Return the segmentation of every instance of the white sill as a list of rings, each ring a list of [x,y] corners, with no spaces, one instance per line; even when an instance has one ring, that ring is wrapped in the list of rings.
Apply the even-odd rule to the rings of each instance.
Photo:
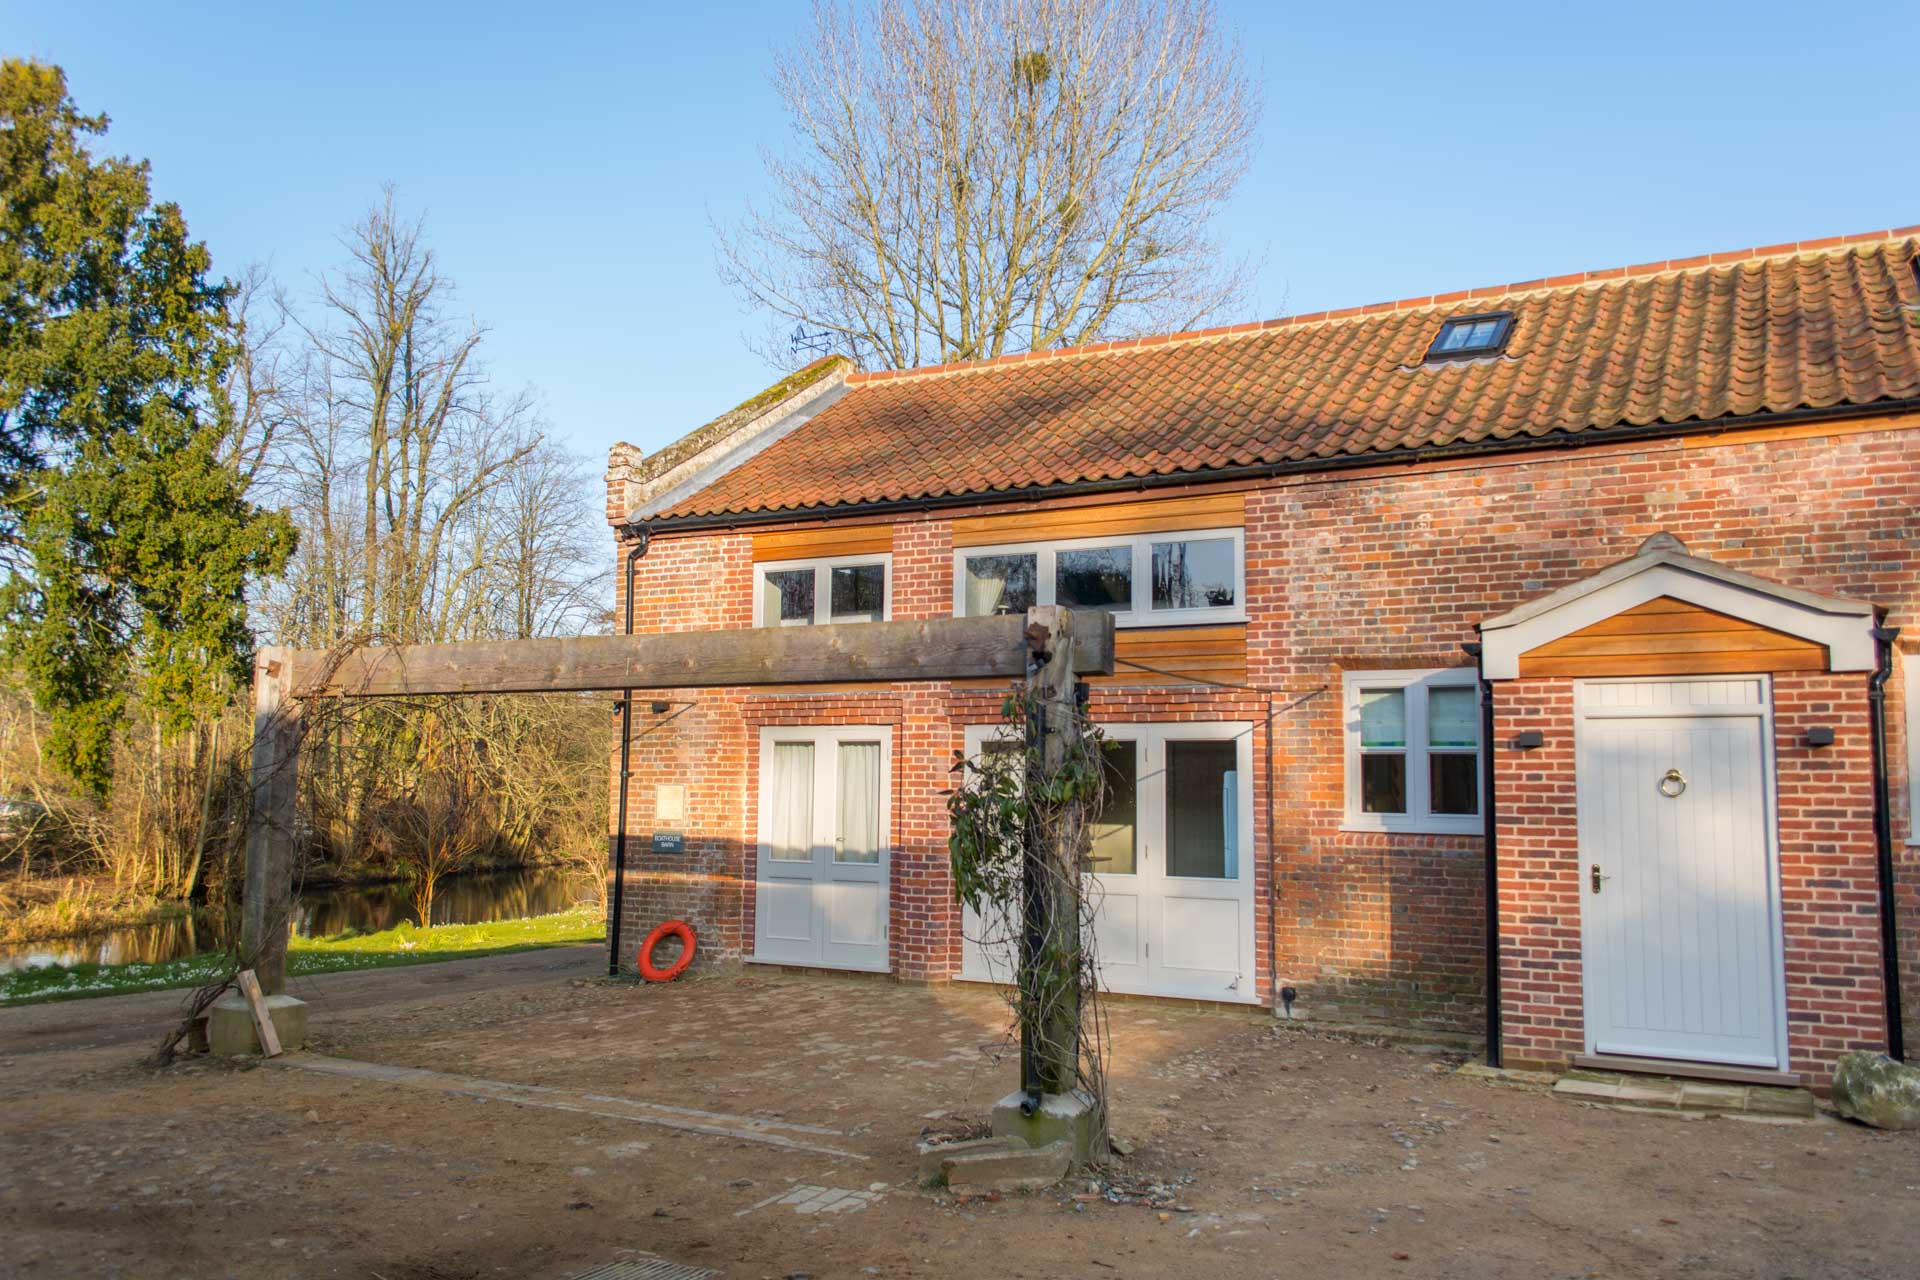
[[[1134,612],[1111,611],[1117,629],[1144,628],[1163,628],[1189,626],[1246,624],[1251,620],[1246,610],[1223,610],[1219,611],[1193,611],[1179,612],[1167,611],[1143,614]],[[987,615],[969,615],[957,611],[950,615],[956,618]]]
[[[1483,836],[1485,831],[1484,821],[1477,816],[1455,820],[1412,820],[1393,822],[1367,820],[1349,816],[1340,824],[1339,831],[1350,833],[1405,835],[1462,835]]]
[[[1163,612],[1143,614],[1115,614],[1116,629],[1156,627],[1245,624],[1249,619],[1244,609],[1223,611],[1185,612]]]

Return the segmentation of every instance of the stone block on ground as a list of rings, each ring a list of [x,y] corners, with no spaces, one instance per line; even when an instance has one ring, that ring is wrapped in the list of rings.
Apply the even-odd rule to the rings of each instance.
[[[1813,1094],[1805,1089],[1779,1087],[1749,1086],[1746,1113],[1750,1115],[1788,1117],[1812,1120],[1817,1114],[1817,1108]]]
[[[230,993],[217,999],[208,1011],[206,1036],[209,1051],[215,1055],[230,1056],[253,1055],[262,1052],[249,1003],[243,994]],[[283,1051],[292,1052],[303,1047],[307,1026],[307,1007],[304,1001],[285,995],[271,995],[263,999]]]
[[[1077,1089],[1071,1093],[1043,1095],[1041,1106],[1030,1117],[1022,1112],[1024,1093],[1017,1091],[1008,1095],[995,1105],[992,1116],[993,1135],[1019,1137],[1036,1150],[1061,1141],[1069,1142],[1074,1165],[1081,1166],[1106,1158],[1108,1151],[1102,1115],[1090,1095]]]
[[[916,1153],[919,1164],[919,1175],[922,1182],[934,1182],[943,1179],[943,1163],[952,1156],[989,1151],[1027,1150],[1027,1145],[1023,1139],[1006,1136],[989,1136],[959,1141],[931,1143],[923,1142],[916,1144]]]
[[[947,1156],[941,1163],[941,1177],[950,1190],[958,1194],[1041,1190],[1056,1184],[1065,1178],[1075,1163],[1072,1144],[1065,1139],[1040,1148],[1009,1144],[993,1149],[983,1148]]]
[[[1878,1128],[1896,1130],[1920,1129],[1920,1068],[1898,1062],[1881,1053],[1858,1051],[1844,1054],[1836,1067],[1831,1099],[1839,1114]]]

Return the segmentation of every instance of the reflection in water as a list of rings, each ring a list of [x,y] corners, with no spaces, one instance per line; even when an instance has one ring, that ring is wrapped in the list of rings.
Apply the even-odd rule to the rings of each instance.
[[[224,947],[224,927],[187,918],[87,935],[0,947],[0,972],[52,965],[154,963]],[[554,914],[592,897],[594,886],[576,875],[559,870],[538,869],[459,876],[440,884],[432,908],[433,924],[476,923]],[[294,932],[304,936],[323,937],[345,932],[378,932],[413,919],[404,883],[324,888],[300,893],[294,906]]]

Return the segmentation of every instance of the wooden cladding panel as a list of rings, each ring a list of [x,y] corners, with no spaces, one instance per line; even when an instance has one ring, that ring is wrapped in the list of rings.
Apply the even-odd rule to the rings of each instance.
[[[1165,628],[1124,628],[1115,631],[1114,675],[1082,677],[1098,686],[1150,686],[1191,685],[1207,682],[1243,686],[1247,679],[1245,624],[1234,624]],[[1005,679],[955,680],[954,688],[1000,688],[1008,685]]]
[[[1245,521],[1245,494],[1234,491],[1158,500],[1030,509],[990,515],[957,518],[952,521],[953,546],[958,547],[1179,531],[1193,529],[1242,527]]]
[[[1663,596],[1532,649],[1520,657],[1520,676],[1617,676],[1708,674],[1826,670],[1829,658],[1824,646],[1737,618]]]
[[[760,533],[752,535],[753,557],[755,562],[798,560],[885,553],[893,551],[894,527],[890,524],[847,525]]]

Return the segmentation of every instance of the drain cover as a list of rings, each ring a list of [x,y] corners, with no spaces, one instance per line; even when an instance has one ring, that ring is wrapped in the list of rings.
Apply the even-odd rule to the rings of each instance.
[[[569,1280],[710,1280],[723,1274],[716,1270],[687,1265],[652,1256],[607,1263],[576,1274]]]

